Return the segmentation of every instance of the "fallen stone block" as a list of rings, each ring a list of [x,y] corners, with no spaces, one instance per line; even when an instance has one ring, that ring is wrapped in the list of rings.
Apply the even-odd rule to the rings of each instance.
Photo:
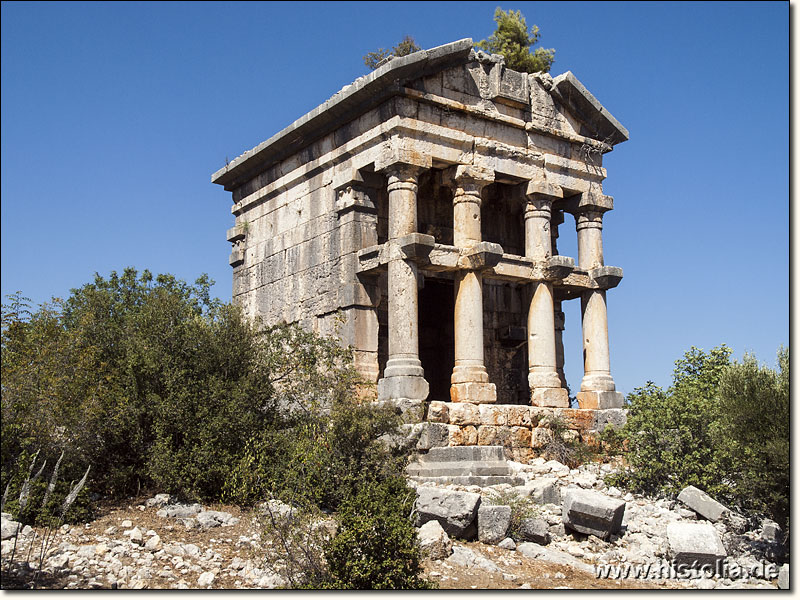
[[[156,512],[157,516],[164,518],[176,518],[181,519],[192,518],[203,510],[200,504],[195,503],[191,505],[169,505]]]
[[[481,505],[478,510],[478,538],[482,543],[491,544],[497,544],[505,538],[509,528],[511,520],[511,507],[504,505]]]
[[[525,492],[532,500],[538,504],[546,504],[550,503],[555,504],[560,504],[560,496],[555,478],[541,478],[527,483],[523,488]]]
[[[416,508],[417,512],[417,527],[431,520],[437,520],[450,537],[459,537],[467,539],[474,539],[477,535],[477,513],[481,498],[480,494],[475,493],[454,491],[421,485],[417,490]]]
[[[565,527],[577,532],[595,536],[605,540],[620,530],[625,509],[625,501],[609,497],[597,492],[579,489],[571,489],[566,491],[562,508],[562,520]]]
[[[541,545],[547,545],[550,541],[549,526],[547,522],[541,519],[531,518],[522,520],[518,534],[520,539],[527,542],[534,542]]]
[[[684,523],[673,521],[667,525],[667,535],[670,554],[677,564],[692,565],[696,560],[697,565],[715,564],[716,560],[725,559],[727,553],[718,533],[710,523]]]
[[[779,543],[783,541],[783,532],[780,526],[776,522],[767,519],[763,522],[762,527],[761,538],[766,541],[774,543]]]
[[[431,520],[420,527],[418,531],[417,536],[422,552],[428,557],[433,560],[439,560],[447,558],[452,552],[452,542],[447,534],[437,520]]]
[[[715,522],[721,519],[728,510],[725,506],[715,500],[701,490],[693,486],[688,486],[682,490],[678,496],[678,500],[682,502],[689,508],[693,510],[704,518]]]
[[[17,535],[20,530],[21,532],[22,524],[18,522],[4,518],[0,522],[1,531],[2,535],[2,540],[10,539]]]

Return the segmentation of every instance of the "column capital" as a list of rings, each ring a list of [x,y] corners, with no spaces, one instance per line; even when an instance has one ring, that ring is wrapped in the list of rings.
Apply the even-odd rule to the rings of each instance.
[[[493,170],[473,165],[457,165],[448,168],[442,172],[442,184],[454,188],[454,204],[459,202],[468,201],[480,203],[481,201],[480,195],[484,187],[494,182],[495,178]]]
[[[604,211],[598,210],[584,210],[575,214],[576,231],[580,231],[584,229],[602,229],[603,215]]]
[[[580,194],[573,200],[569,204],[568,210],[577,216],[582,212],[593,211],[607,212],[613,209],[613,204],[614,200],[612,196],[605,195],[601,193],[593,192],[585,192]]]

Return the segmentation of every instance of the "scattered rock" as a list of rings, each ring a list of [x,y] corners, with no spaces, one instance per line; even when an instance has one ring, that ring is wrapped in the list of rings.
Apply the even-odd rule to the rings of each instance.
[[[192,518],[203,510],[202,506],[196,503],[191,505],[184,505],[176,504],[167,506],[156,512],[157,516],[164,518],[174,518],[183,519]]]
[[[213,582],[215,578],[215,574],[212,572],[205,572],[200,575],[197,581],[198,585],[202,587],[206,587],[210,586]]]
[[[613,534],[619,532],[622,522],[625,509],[625,502],[593,491],[574,489],[576,490],[567,490],[562,507],[562,518],[565,527],[577,532],[594,535],[602,539],[607,539]]]
[[[512,538],[508,537],[501,541],[498,545],[498,547],[512,551],[516,549],[516,544]]]
[[[7,518],[4,516],[8,513],[4,513],[2,518],[0,521],[0,527],[2,536],[2,540],[10,539],[17,535],[22,530],[22,524]]]
[[[420,486],[417,490],[416,508],[418,513],[417,520],[417,527],[435,518],[451,537],[462,537],[466,539],[474,539],[477,534],[476,516],[481,499],[480,495],[476,493],[454,491],[428,486]]]
[[[434,560],[438,560],[446,558],[452,553],[452,542],[437,520],[431,520],[421,526],[418,531],[417,535],[421,549],[428,557]]]
[[[682,502],[688,507],[706,519],[715,522],[719,520],[728,509],[701,490],[693,486],[688,486],[682,490],[678,496],[678,500]]]
[[[450,557],[446,559],[446,562],[474,569],[481,569],[487,571],[494,572],[501,571],[496,563],[488,559],[476,552],[463,546],[454,546],[453,551]]]
[[[156,551],[160,549],[162,544],[160,536],[156,534],[148,539],[144,546],[145,549],[151,551]]]
[[[521,540],[529,542],[534,542],[543,545],[550,543],[550,535],[548,531],[549,527],[547,522],[541,519],[532,518],[522,520],[518,534]]]
[[[677,564],[692,565],[696,560],[698,565],[714,564],[717,560],[725,558],[727,554],[719,535],[713,526],[708,523],[692,523],[670,522],[667,527],[667,534],[670,553]]]
[[[478,538],[482,543],[491,544],[496,544],[505,538],[511,521],[511,507],[503,505],[481,505],[478,509]]]
[[[126,519],[122,521],[121,526],[124,529],[129,529],[133,527],[133,524],[131,520]]]
[[[173,502],[173,498],[168,494],[158,494],[154,497],[149,499],[145,502],[145,507],[162,507],[168,505]]]

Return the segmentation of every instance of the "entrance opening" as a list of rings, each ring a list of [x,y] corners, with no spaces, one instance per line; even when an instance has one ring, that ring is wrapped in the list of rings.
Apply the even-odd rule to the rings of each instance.
[[[454,285],[452,281],[425,277],[424,287],[419,291],[419,322],[420,358],[430,390],[428,400],[450,402],[450,380],[454,365]]]

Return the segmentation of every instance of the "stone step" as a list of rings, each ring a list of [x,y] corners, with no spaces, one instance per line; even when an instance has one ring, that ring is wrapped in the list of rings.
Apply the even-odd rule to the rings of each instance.
[[[439,486],[449,484],[468,486],[473,485],[483,487],[501,484],[509,484],[513,486],[523,485],[524,481],[521,477],[506,475],[492,475],[488,476],[468,475],[457,475],[453,476],[428,477],[422,476],[410,476],[416,483],[433,483]]]
[[[480,462],[476,461],[452,461],[450,462],[432,462],[434,463],[420,462],[409,464],[406,470],[409,475],[414,476],[426,476],[433,477],[455,475],[478,475],[482,476],[499,475],[512,475],[507,462],[493,461]]]
[[[430,449],[424,456],[420,457],[420,462],[446,462],[469,461],[479,461],[483,462],[492,461],[505,461],[506,459],[502,446],[448,446],[444,447],[435,447]]]

